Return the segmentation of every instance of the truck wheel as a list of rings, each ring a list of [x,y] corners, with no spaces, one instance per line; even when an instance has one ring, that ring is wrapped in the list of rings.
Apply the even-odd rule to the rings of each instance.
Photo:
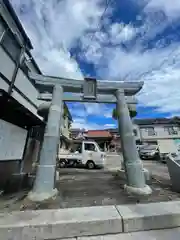
[[[73,164],[73,166],[75,169],[78,165],[79,164],[75,161]]]
[[[95,165],[93,161],[89,161],[86,163],[86,167],[89,169],[94,169],[95,167]]]
[[[65,168],[66,166],[66,161],[64,160],[60,160],[59,165],[60,168]]]

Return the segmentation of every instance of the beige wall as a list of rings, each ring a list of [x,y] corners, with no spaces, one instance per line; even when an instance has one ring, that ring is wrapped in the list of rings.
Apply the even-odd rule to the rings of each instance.
[[[69,122],[68,117],[64,117],[66,118],[63,118],[61,129],[61,131],[62,135],[63,135],[69,139],[70,135],[70,133],[68,125]]]
[[[165,131],[164,127],[171,126],[173,126],[171,125],[152,125],[148,127],[154,127],[155,133],[155,135],[151,136],[148,135],[148,133],[145,128],[148,126],[141,126],[140,125],[139,133],[140,131],[141,138],[142,140],[146,140],[146,139],[148,140],[153,139],[151,140],[164,139],[171,139],[180,138],[180,128],[179,130],[178,126],[173,125],[174,126],[174,127],[177,132],[177,134],[169,135],[167,131]]]

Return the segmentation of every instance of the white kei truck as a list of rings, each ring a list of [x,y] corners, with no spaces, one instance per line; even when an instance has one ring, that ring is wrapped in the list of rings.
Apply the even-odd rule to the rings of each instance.
[[[89,141],[81,140],[83,141],[78,140],[74,140],[73,142],[73,146],[69,152],[67,153],[62,153],[64,152],[59,153],[58,158],[58,167],[62,168],[69,167],[67,166],[71,167],[84,166],[89,169],[101,168],[105,168],[104,167],[106,156],[105,152],[101,151],[100,147],[98,145],[95,141]]]

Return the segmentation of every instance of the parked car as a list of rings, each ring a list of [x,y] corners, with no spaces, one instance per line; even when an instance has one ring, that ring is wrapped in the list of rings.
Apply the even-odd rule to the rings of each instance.
[[[160,158],[160,155],[159,150],[157,145],[149,145],[145,146],[139,150],[139,155],[141,159],[156,160]]]

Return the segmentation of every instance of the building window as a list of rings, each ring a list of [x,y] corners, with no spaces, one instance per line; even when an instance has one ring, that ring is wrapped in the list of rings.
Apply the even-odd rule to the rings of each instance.
[[[0,18],[0,42],[1,40],[1,39],[5,30],[4,24],[2,22]]]
[[[148,127],[146,128],[145,129],[145,130],[148,134],[148,136],[152,136],[156,135],[154,128],[155,127]]]
[[[20,46],[13,35],[10,31],[7,31],[4,36],[1,43],[3,47],[6,51],[11,57],[14,61],[18,61],[19,57],[21,53],[21,48]]]
[[[169,135],[177,135],[178,133],[176,129],[174,128],[176,127],[171,126],[169,127],[164,127],[164,129],[167,133],[168,132]]]

